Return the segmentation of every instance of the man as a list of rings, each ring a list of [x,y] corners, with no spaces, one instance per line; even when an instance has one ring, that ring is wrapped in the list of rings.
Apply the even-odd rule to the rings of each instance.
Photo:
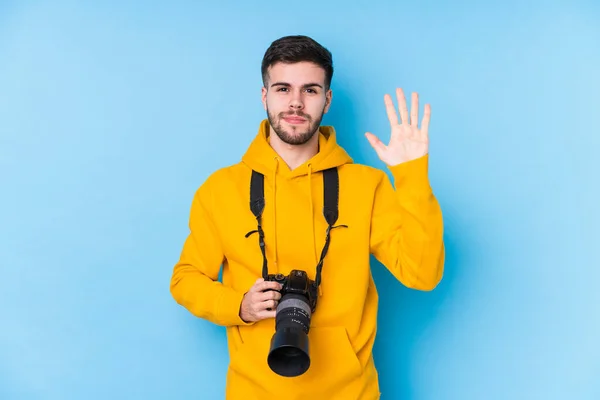
[[[367,140],[392,173],[395,190],[384,171],[355,163],[337,143],[334,127],[319,126],[332,101],[331,81],[333,73],[331,53],[312,39],[304,36],[290,36],[274,41],[264,55],[262,101],[268,116],[260,125],[257,134],[239,163],[216,171],[200,186],[193,200],[189,224],[191,232],[184,244],[180,259],[174,268],[170,289],[175,300],[196,316],[226,327],[230,360],[227,376],[226,399],[375,399],[380,397],[377,371],[371,355],[376,333],[378,296],[369,266],[371,253],[405,286],[419,290],[433,290],[443,276],[444,254],[442,213],[428,181],[428,128],[431,106],[425,105],[422,125],[418,127],[418,96],[413,92],[410,116],[402,89],[397,89],[400,119],[390,96],[385,94],[384,101],[391,126],[391,138],[387,146],[371,133],[366,133]],[[309,317],[308,343],[309,367],[289,377],[276,372],[268,357],[273,348],[271,340],[276,330],[276,315],[283,287],[280,283],[265,279],[265,267],[270,275],[279,273],[287,278],[293,270],[305,271],[311,283],[318,281],[315,312],[298,301],[287,323],[296,324]],[[323,174],[337,171],[338,184],[326,184]],[[335,222],[326,220],[323,210],[333,210],[339,209]],[[251,183],[256,176],[262,176],[264,187],[254,186],[251,199]],[[325,198],[333,192],[337,204],[325,203]],[[259,204],[264,194],[262,214],[250,206]],[[217,280],[222,265],[223,269],[222,283]]]

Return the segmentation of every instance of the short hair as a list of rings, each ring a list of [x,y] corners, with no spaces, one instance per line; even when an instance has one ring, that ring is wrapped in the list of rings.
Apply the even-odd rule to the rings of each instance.
[[[307,36],[301,35],[293,35],[283,37],[274,41],[266,51],[262,60],[261,71],[263,84],[266,88],[269,67],[279,62],[286,63],[309,62],[315,63],[325,70],[325,85],[327,90],[330,87],[333,74],[333,64],[331,52],[313,39]]]

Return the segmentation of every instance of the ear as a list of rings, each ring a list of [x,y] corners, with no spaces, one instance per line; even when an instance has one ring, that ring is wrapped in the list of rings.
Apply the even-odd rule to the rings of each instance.
[[[331,105],[332,97],[333,94],[331,89],[329,89],[326,93],[326,101],[324,109],[324,113],[327,113]]]
[[[261,90],[261,98],[265,112],[267,109],[267,104],[266,99],[267,93],[267,89],[263,86]]]

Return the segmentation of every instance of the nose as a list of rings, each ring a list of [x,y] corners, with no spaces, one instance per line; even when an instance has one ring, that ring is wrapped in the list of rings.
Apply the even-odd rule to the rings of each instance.
[[[303,103],[301,93],[295,92],[290,101],[289,107],[294,110],[303,109]]]

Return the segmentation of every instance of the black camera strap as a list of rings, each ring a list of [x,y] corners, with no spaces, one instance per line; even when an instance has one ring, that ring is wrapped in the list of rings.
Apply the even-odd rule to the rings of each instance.
[[[328,250],[330,242],[330,233],[332,229],[339,227],[347,227],[346,225],[334,226],[338,218],[339,186],[338,168],[334,167],[323,171],[324,193],[324,200],[323,215],[328,224],[326,232],[326,241],[321,253],[320,259],[316,267],[316,276],[315,283],[318,289],[321,281],[321,272],[324,260]],[[263,266],[262,270],[263,278],[267,280],[268,274],[268,266],[264,238],[264,233],[261,223],[261,219],[265,204],[264,193],[264,175],[254,170],[253,169],[251,178],[250,191],[250,208],[257,220],[258,228],[246,234],[247,237],[254,233],[259,233],[259,244],[263,257]]]
[[[259,235],[259,244],[263,257],[263,265],[262,269],[263,279],[267,280],[268,270],[264,237],[264,232],[262,228],[261,221],[262,212],[263,212],[265,204],[264,193],[264,176],[253,169],[252,173],[250,189],[250,207],[257,220],[258,225],[257,230],[246,233],[246,238],[257,231]]]

